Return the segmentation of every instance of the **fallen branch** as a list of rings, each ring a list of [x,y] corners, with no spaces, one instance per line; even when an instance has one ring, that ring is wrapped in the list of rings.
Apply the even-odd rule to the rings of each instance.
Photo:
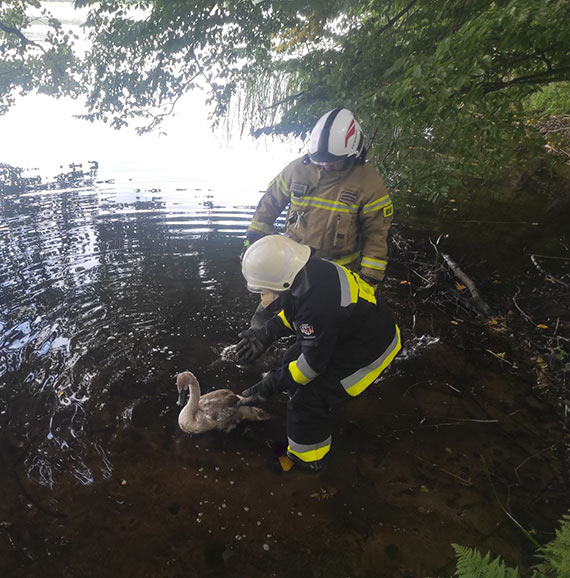
[[[541,257],[540,255],[530,254],[530,258],[532,262],[538,270],[538,271],[544,275],[546,279],[554,283],[557,283],[567,288],[570,286],[568,284],[555,277],[543,269],[537,261],[537,257]]]
[[[539,548],[540,546],[533,536],[525,529],[503,505],[498,495],[495,487],[491,479],[490,472],[484,456],[480,453],[480,457],[483,465],[484,471],[488,480],[495,498],[500,508],[515,525],[523,534],[535,547],[535,548]]]
[[[458,480],[462,483],[467,486],[473,486],[471,480],[466,479],[443,468],[437,464],[423,458],[415,454],[410,454],[412,453],[408,452],[407,453],[420,461],[429,465],[454,478]]]
[[[522,483],[519,475],[518,470],[529,461],[535,458],[548,451],[550,451],[557,447],[561,442],[557,442],[539,451],[534,454],[527,457],[516,467],[514,469],[515,474],[519,483]]]
[[[512,298],[513,304],[514,304],[516,308],[526,321],[533,325],[537,325],[536,324],[533,320],[518,304],[516,300],[516,298],[519,294],[520,292],[520,288],[518,288],[516,293]]]
[[[449,255],[442,253],[441,254],[443,258],[454,274],[469,290],[476,309],[485,316],[491,316],[491,309],[482,299],[474,283],[458,266]]]
[[[418,430],[435,428],[436,430],[440,427],[453,427],[464,426],[472,423],[479,424],[490,424],[499,423],[499,420],[461,420],[463,421],[440,422],[441,423],[412,426],[404,428],[389,431],[390,434],[396,434],[404,432],[414,432]]]
[[[500,361],[508,364],[509,365],[514,367],[514,364],[506,359],[505,358],[489,349],[486,349],[486,351],[492,355]]]

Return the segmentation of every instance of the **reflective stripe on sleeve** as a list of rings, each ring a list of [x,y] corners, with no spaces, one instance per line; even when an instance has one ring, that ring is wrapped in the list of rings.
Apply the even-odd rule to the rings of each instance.
[[[391,195],[387,195],[371,203],[365,204],[362,209],[362,213],[364,214],[380,210],[392,203],[390,196]]]
[[[303,385],[307,384],[319,375],[316,371],[314,371],[308,363],[303,353],[301,354],[298,359],[289,363],[288,368],[292,378],[297,383]]]
[[[357,396],[369,386],[382,372],[392,361],[401,348],[400,330],[396,324],[396,332],[392,342],[381,356],[370,364],[358,370],[352,374],[341,380],[341,384],[350,396]]]
[[[253,220],[252,220],[249,226],[249,229],[251,229],[267,234],[272,234],[273,232],[273,226],[259,221]]]
[[[275,180],[276,186],[279,191],[286,197],[289,198],[290,196],[290,192],[286,182],[282,175],[280,174]]]
[[[361,266],[377,270],[385,271],[387,264],[386,260],[367,258],[369,257],[363,257],[361,261]]]
[[[333,259],[331,259],[332,262],[339,265],[345,265],[351,263],[359,257],[360,253],[356,252],[345,256]]]
[[[293,331],[293,329],[291,325],[285,316],[284,310],[283,309],[279,312],[278,316],[279,318],[285,326],[286,327],[290,330]]]
[[[327,439],[319,443],[313,444],[300,444],[288,437],[288,451],[300,459],[305,462],[315,462],[322,459],[330,450],[332,438],[330,435]]]

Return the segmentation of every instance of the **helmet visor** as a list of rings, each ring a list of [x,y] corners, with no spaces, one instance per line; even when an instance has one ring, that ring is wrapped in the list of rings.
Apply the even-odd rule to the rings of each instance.
[[[346,162],[346,158],[341,158],[343,159],[333,161],[331,162],[327,161],[323,162],[311,160],[314,165],[327,171],[335,171],[333,170],[339,171],[345,168]]]
[[[247,288],[249,292],[254,293],[260,294],[264,291],[267,291],[264,288],[247,284]]]
[[[261,287],[253,285],[250,285],[248,282],[247,287],[248,291],[252,293],[262,294],[265,293],[272,293],[276,295],[280,295],[278,294],[283,293],[286,291],[277,291],[274,289],[269,289],[266,287]]]
[[[347,155],[339,156],[335,155],[327,151],[319,150],[313,152],[309,152],[309,157],[312,162],[316,164],[323,163],[332,163],[340,161],[345,159]]]

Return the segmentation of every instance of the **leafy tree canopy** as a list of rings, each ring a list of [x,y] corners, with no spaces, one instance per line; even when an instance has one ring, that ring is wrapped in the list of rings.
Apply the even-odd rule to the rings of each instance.
[[[73,42],[75,38],[63,29],[61,22],[51,17],[49,13],[38,0],[0,1],[0,115],[6,113],[14,103],[16,97],[37,90],[42,93],[59,96],[64,95],[77,94],[80,87],[77,80],[79,70],[77,61],[73,51]],[[38,39],[29,34],[29,30],[35,19],[29,15],[34,10],[47,26],[42,38]]]
[[[201,85],[208,88],[214,122],[230,114],[239,118],[252,133],[304,134],[324,111],[340,105],[353,109],[369,137],[375,135],[372,158],[393,182],[436,196],[470,177],[487,182],[543,153],[546,138],[538,129],[537,96],[554,87],[563,108],[569,104],[570,56],[570,3],[566,0],[317,0],[309,3],[298,0],[75,0],[75,6],[89,9],[85,29],[93,44],[79,67],[69,38],[52,18],[52,31],[42,43],[28,40],[28,8],[41,4],[35,0],[0,1],[0,112],[5,112],[18,92],[24,93],[35,87],[54,94],[85,92],[89,119],[106,121],[117,128],[132,122],[142,131],[155,128],[185,92]],[[534,102],[533,117],[528,102]]]

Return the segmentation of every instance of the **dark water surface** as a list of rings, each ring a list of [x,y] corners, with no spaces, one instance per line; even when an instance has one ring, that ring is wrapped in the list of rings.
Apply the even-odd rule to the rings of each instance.
[[[561,456],[566,433],[553,408],[534,394],[535,375],[488,354],[505,347],[477,321],[451,326],[448,318],[431,315],[423,324],[410,315],[402,265],[393,267],[384,286],[406,337],[406,350],[382,382],[345,410],[336,427],[329,467],[318,475],[278,471],[276,457],[285,439],[283,399],[267,405],[274,420],[240,427],[231,433],[190,436],[178,430],[174,375],[189,368],[198,376],[204,392],[221,386],[239,391],[257,380],[263,367],[240,368],[223,358],[222,351],[246,325],[257,299],[246,292],[238,263],[243,234],[259,195],[199,189],[190,184],[125,180],[0,198],[0,420],[1,430],[0,575],[14,577],[191,577],[195,576],[298,577],[420,577],[452,574],[454,542],[503,555],[510,564],[527,564],[533,550],[511,518],[533,532],[540,543],[552,538],[554,525],[568,506],[568,479]]]

